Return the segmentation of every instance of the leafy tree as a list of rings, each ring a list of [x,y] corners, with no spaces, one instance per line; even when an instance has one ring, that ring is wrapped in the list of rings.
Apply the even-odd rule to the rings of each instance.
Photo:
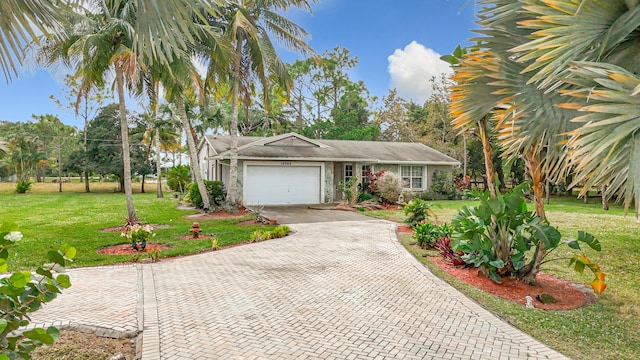
[[[416,140],[415,130],[412,128],[412,124],[409,119],[409,103],[405,100],[397,95],[397,89],[391,89],[386,96],[382,99],[384,106],[376,112],[374,121],[382,130],[380,137],[384,141],[412,142]]]
[[[122,164],[123,159],[121,143],[120,120],[120,108],[118,104],[110,104],[101,109],[97,116],[90,122],[87,135],[88,139],[87,146],[87,159],[85,160],[89,165],[89,169],[94,172],[103,176],[113,174],[119,177],[120,183],[120,190],[124,191],[124,182],[125,176],[123,173],[124,168]],[[138,142],[133,142],[130,150],[132,154],[131,158],[137,161],[133,164],[132,168],[140,168],[147,159],[144,154],[144,147],[142,143]]]

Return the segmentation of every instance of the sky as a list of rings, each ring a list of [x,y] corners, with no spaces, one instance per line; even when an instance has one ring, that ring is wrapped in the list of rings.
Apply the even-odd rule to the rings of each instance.
[[[287,12],[286,16],[304,28],[310,35],[308,42],[317,53],[329,52],[337,46],[348,49],[352,56],[359,58],[358,64],[349,74],[353,81],[363,81],[372,95],[380,98],[386,95],[389,89],[396,88],[401,97],[422,103],[430,96],[429,78],[451,71],[447,64],[439,60],[440,55],[451,53],[457,45],[469,45],[468,39],[475,35],[470,31],[479,27],[474,22],[476,9],[473,0],[465,6],[466,0],[319,0],[313,7],[312,14],[296,10]],[[61,110],[50,98],[51,94],[60,97],[64,74],[41,70],[23,70],[18,78],[8,83],[0,77],[0,120],[19,121],[32,121],[32,115],[55,114],[65,123],[81,128],[83,123],[71,113]],[[283,50],[279,53],[285,62],[291,62],[298,58],[296,54]],[[135,109],[136,103],[126,105]]]

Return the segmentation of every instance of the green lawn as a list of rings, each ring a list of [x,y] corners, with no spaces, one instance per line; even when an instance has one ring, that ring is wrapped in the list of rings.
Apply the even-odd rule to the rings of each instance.
[[[101,229],[124,225],[126,213],[125,195],[118,193],[44,192],[39,184],[34,184],[34,193],[16,194],[8,187],[12,184],[0,184],[0,197],[2,201],[0,208],[0,222],[11,221],[15,222],[24,236],[9,258],[9,267],[11,271],[34,268],[46,260],[46,252],[65,243],[73,245],[78,251],[72,267],[101,265],[132,261],[133,255],[99,255],[96,250],[102,247],[126,242],[119,232],[113,233],[100,232]],[[196,253],[211,249],[212,243],[210,239],[200,240],[182,240],[177,237],[188,234],[193,220],[185,217],[196,212],[175,209],[178,202],[168,194],[162,199],[157,199],[153,187],[146,184],[151,193],[142,194],[134,193],[134,202],[138,217],[146,224],[169,225],[169,228],[155,230],[157,235],[150,241],[166,244],[173,248],[160,252],[161,257],[182,255]],[[204,233],[217,235],[220,246],[246,241],[257,226],[235,226],[235,222],[247,219],[223,220],[198,220]],[[41,184],[46,189],[52,184]],[[116,184],[104,185],[110,189]]]
[[[635,219],[633,210],[626,217],[621,206],[612,205],[609,211],[603,211],[595,199],[586,205],[580,200],[565,198],[551,198],[551,204],[546,207],[548,217],[553,225],[558,227],[565,237],[575,236],[578,229],[590,232],[602,242],[602,252],[589,252],[590,258],[601,265],[607,276],[607,289],[599,298],[598,303],[579,310],[559,311],[529,310],[478,290],[449,276],[441,271],[427,259],[421,256],[423,251],[411,246],[407,246],[423,262],[435,272],[466,294],[511,323],[528,333],[574,359],[640,359],[640,273],[638,269],[640,262],[640,222]],[[545,264],[542,270],[563,278],[582,283],[590,283],[591,277],[587,274],[580,276],[567,267],[567,259]],[[448,222],[461,206],[474,203],[469,201],[432,201],[439,220]],[[368,215],[401,222],[404,217],[401,211],[372,211]],[[570,253],[567,248],[561,248],[554,257],[566,257]],[[412,241],[406,235],[402,242],[407,245]]]

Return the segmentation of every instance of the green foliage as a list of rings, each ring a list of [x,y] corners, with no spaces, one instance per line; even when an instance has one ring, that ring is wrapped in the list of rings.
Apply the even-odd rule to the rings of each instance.
[[[354,204],[356,201],[358,196],[357,189],[357,184],[358,178],[352,175],[347,181],[341,180],[338,185],[336,189],[344,194],[344,199],[350,204]]]
[[[431,210],[432,204],[420,199],[414,199],[409,202],[404,208],[404,213],[407,217],[404,222],[413,227],[420,223],[425,222],[429,217],[433,217],[437,219],[436,214]]]
[[[23,194],[30,190],[31,186],[31,182],[28,180],[18,180],[16,184],[16,193]]]
[[[185,192],[187,183],[191,181],[190,168],[188,165],[179,165],[169,169],[167,173],[167,185],[171,190],[180,192],[181,193]]]
[[[271,230],[257,230],[252,233],[250,239],[251,242],[257,242],[267,240],[284,237],[284,236],[288,235],[290,231],[289,227],[285,225],[281,225]]]
[[[445,223],[439,225],[432,223],[426,222],[428,223],[420,223],[412,227],[415,231],[412,236],[416,241],[417,245],[423,248],[429,248],[434,246],[439,239],[450,236],[451,232],[451,228]]]
[[[450,172],[438,170],[433,173],[431,189],[433,193],[444,196],[443,199],[452,200],[459,199],[460,196],[458,192]]]
[[[225,191],[223,183],[221,181],[217,181],[204,180],[205,185],[210,199],[215,205],[220,205],[224,202],[225,196]],[[192,183],[189,187],[189,198],[191,203],[196,207],[201,208],[204,206],[203,201],[196,183]]]
[[[381,198],[390,203],[396,203],[399,197],[402,192],[402,182],[400,177],[394,173],[390,172],[385,172],[376,180],[375,184],[377,191]]]
[[[452,220],[453,232],[452,236],[453,240],[452,247],[454,251],[462,251],[466,254],[462,258],[466,263],[478,268],[488,277],[500,284],[502,276],[516,276],[522,278],[530,273],[534,266],[539,266],[542,260],[538,256],[539,248],[543,246],[547,251],[547,255],[561,244],[561,234],[555,227],[551,226],[547,220],[537,217],[535,213],[527,209],[525,195],[529,188],[529,183],[523,183],[503,195],[499,193],[496,198],[490,198],[488,192],[475,192],[480,202],[479,206],[463,207]],[[596,251],[600,250],[599,242],[589,234],[581,232],[576,240],[564,241],[571,248],[580,250],[579,242],[584,243]],[[529,261],[527,255],[530,250],[534,250]],[[596,273],[596,280],[603,276]]]
[[[0,305],[2,309],[2,316],[0,320],[0,359],[29,359],[32,351],[44,344],[50,345],[59,338],[59,332],[56,327],[42,328],[35,328],[21,333],[16,330],[29,324],[29,314],[39,310],[43,304],[52,301],[64,289],[69,288],[71,284],[69,276],[62,273],[66,264],[71,262],[76,253],[76,249],[68,245],[62,245],[58,251],[50,250],[47,254],[48,263],[38,267],[34,274],[28,271],[16,272],[11,275],[0,280]],[[22,239],[22,234],[16,231],[16,224],[5,223],[0,226],[0,272],[7,271],[7,261],[10,249],[16,246],[16,242]]]

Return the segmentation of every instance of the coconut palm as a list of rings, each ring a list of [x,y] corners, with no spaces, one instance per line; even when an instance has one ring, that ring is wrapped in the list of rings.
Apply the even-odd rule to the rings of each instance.
[[[38,41],[38,32],[48,37],[55,37],[59,39],[59,33],[63,26],[64,13],[71,10],[71,5],[77,5],[78,1],[59,1],[5,0],[0,3],[0,50],[0,65],[7,80],[11,80],[12,76],[17,74],[18,67],[22,62],[25,55],[26,45],[33,41]]]
[[[167,0],[150,2],[145,0],[120,0],[115,2],[128,16],[134,16],[135,20],[131,25],[131,29],[136,35],[133,39],[132,47],[135,53],[142,55],[143,62],[148,63],[158,62],[166,64],[173,59],[174,55],[189,44],[197,41],[207,32],[206,28],[199,32],[192,32],[193,18],[204,19],[215,12],[216,7],[226,2],[226,0]],[[27,44],[31,42],[39,42],[39,32],[49,39],[60,40],[65,37],[64,26],[76,22],[69,22],[69,14],[80,10],[80,4],[99,13],[106,3],[114,3],[113,1],[91,0],[60,0],[56,1],[34,0],[2,0],[0,6],[0,66],[8,80],[17,72],[17,67],[23,60]],[[186,34],[179,37],[175,34]]]
[[[115,86],[119,102],[119,111],[123,152],[124,180],[128,217],[132,221],[137,219],[133,202],[131,179],[131,166],[129,140],[129,134],[125,96],[125,87],[135,88],[139,80],[140,68],[139,57],[133,50],[135,34],[134,30],[135,14],[130,7],[130,3],[122,2],[115,0],[106,0],[95,2],[96,8],[82,16],[75,16],[75,27],[66,29],[67,33],[63,41],[54,41],[46,43],[40,51],[40,60],[48,64],[54,64],[60,60],[69,64],[75,62],[78,73],[81,79],[78,97],[82,97],[94,86],[103,87],[106,81],[106,77],[111,69],[115,74]]]
[[[208,77],[209,79],[219,76],[226,79],[231,85],[231,116],[230,133],[231,139],[229,184],[227,184],[227,201],[232,204],[237,203],[237,187],[238,113],[240,99],[246,104],[250,103],[252,84],[254,79],[261,84],[263,96],[268,96],[271,91],[267,91],[274,83],[287,90],[291,85],[291,79],[285,65],[278,55],[271,38],[275,38],[280,44],[291,50],[306,54],[314,54],[313,50],[303,39],[308,36],[305,30],[285,17],[283,13],[294,7],[307,11],[311,11],[310,3],[315,0],[237,0],[230,3],[222,8],[223,21],[219,25],[223,27],[233,49],[232,61],[224,65],[214,61],[210,62]],[[264,104],[271,104],[266,98]]]

